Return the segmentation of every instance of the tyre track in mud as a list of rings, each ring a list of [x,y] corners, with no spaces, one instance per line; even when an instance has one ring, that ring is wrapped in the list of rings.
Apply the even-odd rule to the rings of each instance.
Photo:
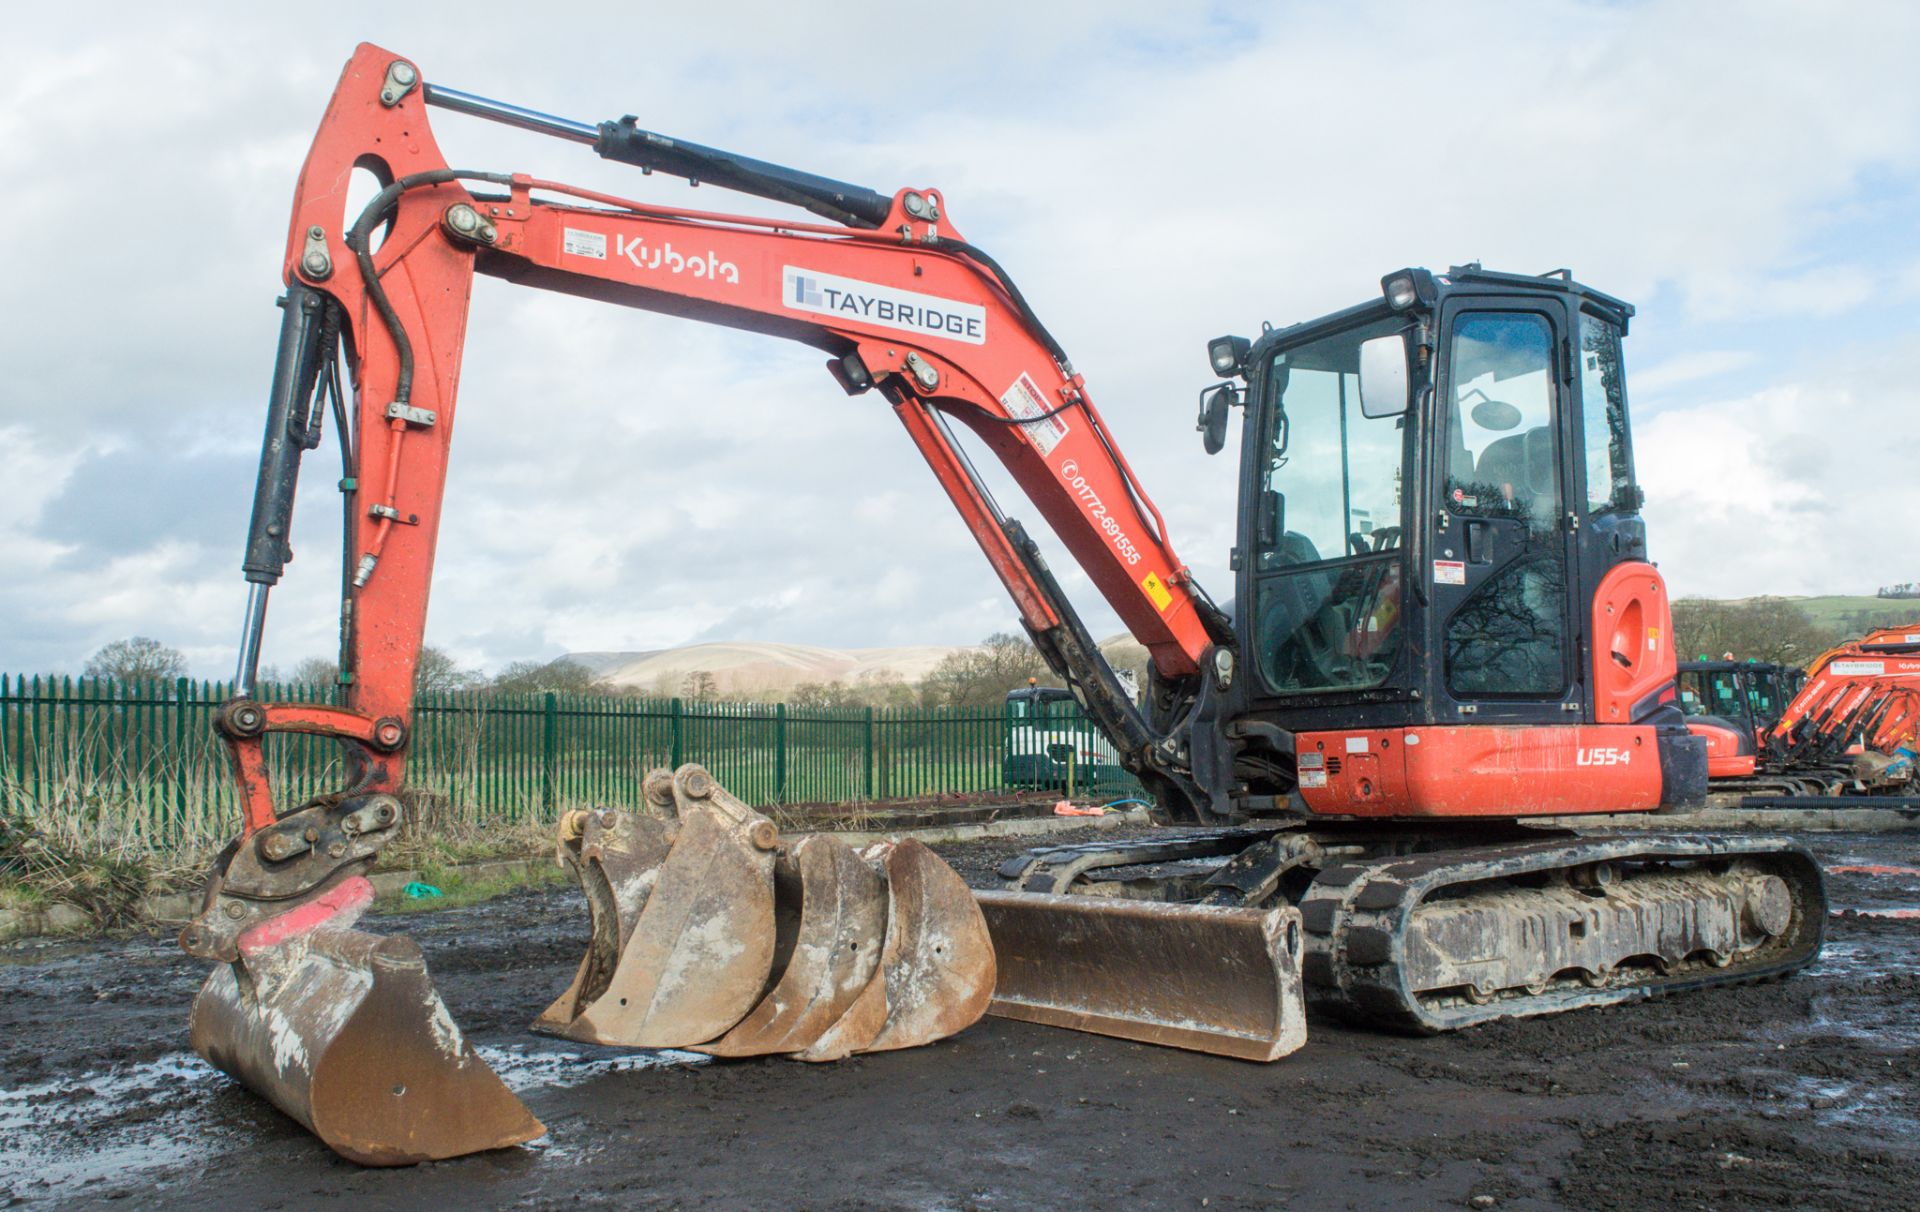
[[[1647,1206],[1909,1208],[1920,1151],[1920,923],[1896,917],[1836,915],[1820,965],[1795,979],[1414,1040],[1313,1020],[1306,1050],[1266,1067],[991,1019],[940,1045],[819,1067],[767,1060],[738,1062],[584,1047],[527,1035],[526,1024],[568,980],[585,941],[586,915],[575,890],[520,893],[468,909],[374,920],[374,929],[415,935],[454,1017],[551,1130],[539,1146],[404,1170],[365,1171],[335,1158],[297,1126],[186,1052],[186,1009],[206,969],[160,938],[0,947],[0,1205],[167,1207],[212,1193],[233,1206],[304,1207],[350,1199],[359,1207],[472,1206],[919,1208],[1075,1207],[1127,1202],[1142,1207],[1462,1207],[1611,1209]],[[1847,872],[1830,877],[1835,906],[1878,914],[1920,906],[1920,875]],[[1816,836],[1822,861],[1843,866],[1920,867],[1920,837],[1896,834]],[[1029,841],[1007,839],[939,848],[976,884]]]

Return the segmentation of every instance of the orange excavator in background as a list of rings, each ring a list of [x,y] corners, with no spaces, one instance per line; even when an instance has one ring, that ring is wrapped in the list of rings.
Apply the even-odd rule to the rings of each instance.
[[[1827,651],[1808,666],[1806,682],[1763,735],[1764,763],[1769,769],[1821,779],[1826,794],[1851,790],[1874,792],[1896,791],[1911,785],[1920,748],[1920,622],[1910,626],[1879,629]]]
[[[1701,800],[1707,759],[1678,711],[1667,590],[1647,558],[1619,348],[1633,309],[1568,275],[1400,269],[1365,303],[1300,325],[1212,341],[1199,426],[1212,453],[1241,409],[1236,606],[1216,605],[1183,560],[1076,368],[1004,267],[961,235],[940,190],[875,191],[612,122],[583,124],[428,83],[409,59],[362,44],[344,70],[299,177],[282,271],[287,294],[244,570],[250,585],[234,699],[218,713],[245,816],[181,944],[216,965],[194,1006],[195,1047],[358,1161],[391,1164],[511,1144],[541,1129],[459,1035],[410,941],[351,929],[369,894],[364,874],[399,822],[420,651],[474,274],[802,342],[818,348],[841,389],[901,424],[1009,592],[1031,639],[1147,789],[1166,832],[1141,841],[1048,848],[1010,864],[1007,889],[959,895],[951,870],[909,845],[858,855],[817,838],[793,842],[696,767],[654,774],[635,808],[568,812],[559,845],[587,894],[592,936],[576,980],[536,1025],[577,1039],[819,1059],[932,1041],[992,1013],[1266,1060],[1300,1046],[1306,998],[1363,1021],[1426,1032],[1792,973],[1818,954],[1826,906],[1818,865],[1783,839],[1653,834],[1596,838],[1522,823],[1528,816],[1661,811]],[[297,470],[332,413],[343,457],[342,706],[259,702],[252,695],[268,596],[286,563]],[[792,205],[811,217],[764,218],[644,202],[517,173],[448,168],[427,119],[437,107],[586,145],[605,158]],[[1026,528],[992,498],[957,440],[958,424],[997,457],[1152,659],[1139,706],[1095,646]],[[346,753],[344,786],[299,806],[274,803],[267,745],[289,732],[332,737]],[[345,211],[353,169],[370,168],[384,186],[357,215]]]

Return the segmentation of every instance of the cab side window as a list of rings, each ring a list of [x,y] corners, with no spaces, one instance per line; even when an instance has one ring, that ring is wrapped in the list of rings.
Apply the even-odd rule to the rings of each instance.
[[[1579,316],[1581,386],[1587,508],[1589,514],[1617,508],[1633,509],[1630,497],[1632,477],[1628,448],[1619,327],[1602,318],[1584,312]]]

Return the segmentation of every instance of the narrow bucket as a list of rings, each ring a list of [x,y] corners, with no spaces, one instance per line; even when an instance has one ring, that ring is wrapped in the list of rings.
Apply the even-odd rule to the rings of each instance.
[[[721,789],[702,768],[688,764],[667,778],[662,771],[648,777],[646,794],[652,804],[669,798],[676,813],[669,846],[659,854],[667,823],[636,814],[604,811],[599,853],[589,858],[583,829],[579,869],[593,919],[593,941],[572,986],[534,1025],[581,1042],[638,1047],[686,1047],[720,1038],[744,1018],[768,990],[777,943],[773,871],[778,834],[772,823]],[[620,836],[634,841],[616,858],[607,843]],[[617,945],[617,960],[608,972],[604,959]]]
[[[793,921],[792,930],[779,930],[773,988],[741,1022],[720,1039],[699,1049],[717,1056],[738,1057],[797,1051],[813,1044],[826,1029],[838,1022],[872,981],[880,965],[887,918],[887,888],[882,875],[847,846],[829,837],[811,836],[797,841],[776,865],[776,906],[781,922]]]
[[[1249,1060],[1272,1061],[1299,1049],[1306,1040],[1298,911],[1288,906],[1271,910],[1219,908],[1075,895],[982,891],[975,893],[992,938],[999,973],[988,1013],[1002,1017]]]
[[[373,897],[370,883],[356,875],[317,901],[253,928],[239,939],[240,960],[214,969],[193,1003],[189,1033],[194,1051],[297,1120],[343,1157],[369,1167],[406,1165],[525,1143],[546,1131],[473,1050],[433,988],[418,944],[403,936],[378,936],[348,928]]]
[[[803,1061],[837,1061],[853,1054],[919,1046],[955,1034],[976,1022],[985,1012],[995,984],[995,952],[980,911],[964,881],[945,862],[919,842],[912,840],[872,845],[860,857],[884,874],[887,892],[887,919],[879,969],[842,1016],[795,1056]]]

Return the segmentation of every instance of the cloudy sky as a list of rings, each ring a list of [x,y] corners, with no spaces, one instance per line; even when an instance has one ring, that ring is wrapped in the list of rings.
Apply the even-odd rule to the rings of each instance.
[[[74,671],[103,642],[140,632],[183,648],[197,675],[226,675],[245,593],[238,570],[275,335],[277,270],[294,176],[340,65],[363,38],[412,57],[434,81],[591,122],[634,112],[645,126],[874,187],[940,186],[955,226],[1007,266],[1067,349],[1169,521],[1178,550],[1226,597],[1234,450],[1209,461],[1191,427],[1207,337],[1303,319],[1369,297],[1387,269],[1468,261],[1529,272],[1560,266],[1641,308],[1626,350],[1652,547],[1677,594],[1854,593],[1918,575],[1920,364],[1920,91],[1910,86],[1920,9],[1910,4],[1380,4],[976,3],[933,11],[855,2],[675,5],[623,4],[404,6],[34,6],[12,16],[0,52],[0,169],[7,181],[0,308],[0,669]],[[812,349],[479,280],[428,637],[472,664],[719,639],[854,645],[970,642],[1015,621],[996,580],[882,404],[841,395]],[[308,468],[294,539],[301,558],[275,598],[265,659],[285,665],[332,651],[337,456],[329,437]],[[724,197],[601,162],[583,148],[435,112],[440,144],[456,165],[531,172],[649,199],[733,207]],[[1095,632],[1118,625],[1078,581]]]

